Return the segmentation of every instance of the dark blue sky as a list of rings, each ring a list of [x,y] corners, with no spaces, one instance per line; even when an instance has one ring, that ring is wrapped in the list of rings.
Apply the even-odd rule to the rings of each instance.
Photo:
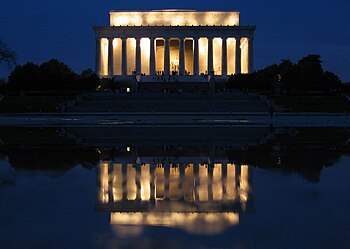
[[[3,0],[1,4],[0,23],[0,39],[4,40],[18,55],[18,63],[22,64],[28,61],[40,63],[52,58],[56,58],[62,61],[79,73],[84,69],[94,67],[95,45],[94,35],[92,25],[108,25],[109,17],[108,13],[110,9],[121,10],[145,10],[178,8],[200,10],[237,10],[241,12],[241,25],[257,25],[255,44],[255,68],[258,69],[286,58],[296,61],[307,54],[316,53],[321,55],[325,69],[337,73],[343,81],[350,81],[350,23],[348,15],[350,4],[350,0],[296,0],[292,1],[270,0],[175,0],[43,0]],[[1,65],[0,78],[7,76],[8,72],[5,66]]]

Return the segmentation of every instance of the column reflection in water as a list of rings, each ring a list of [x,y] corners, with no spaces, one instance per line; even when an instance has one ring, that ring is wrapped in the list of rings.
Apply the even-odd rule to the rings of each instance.
[[[155,170],[155,199],[158,200],[163,200],[165,197],[165,181],[164,170],[164,166],[161,164],[157,164]]]
[[[108,164],[109,163],[101,162],[99,166],[100,166],[100,185],[99,198],[102,204],[103,203],[108,203],[109,201],[109,190],[108,192],[109,185]]]
[[[222,176],[222,164],[216,163],[215,165],[214,163],[213,174],[212,190],[213,200],[216,201],[222,201],[223,199],[223,195]]]
[[[180,172],[179,165],[175,164],[171,164],[170,168],[169,181],[169,199],[172,200],[179,200],[181,197],[181,191],[179,187],[180,183]]]
[[[191,163],[191,164],[186,165],[185,169],[185,173],[183,185],[183,190],[184,198],[187,202],[191,202],[195,199],[193,197],[194,183],[194,164]]]
[[[127,200],[136,200],[137,194],[136,176],[136,169],[133,164],[127,164]]]
[[[208,201],[209,198],[208,193],[208,164],[199,164],[198,177],[199,181],[199,185],[197,188],[198,196],[198,200],[201,202]]]
[[[237,166],[233,164],[214,163],[212,167],[205,163],[196,165],[192,163],[186,164],[182,172],[181,165],[176,163],[167,165],[158,163],[153,167],[147,163],[134,165],[117,163],[113,164],[113,169],[109,172],[109,162],[100,162],[98,179],[99,185],[98,199],[103,211],[108,209],[111,213],[111,222],[119,236],[141,235],[143,225],[177,227],[190,233],[211,234],[218,234],[228,227],[239,223],[239,212],[245,212],[251,189],[249,181],[249,169],[248,165]],[[148,201],[146,211],[140,201]],[[236,174],[236,167],[241,170]],[[125,172],[123,177],[123,167],[125,167]],[[154,181],[154,187],[152,187],[152,181]],[[169,171],[169,177],[166,176]],[[109,187],[109,178],[111,182]]]
[[[248,178],[249,174],[248,169],[248,165],[241,165],[240,185],[240,201],[243,203],[247,202],[248,198],[249,190],[249,183]]]
[[[112,178],[112,188],[113,200],[114,202],[121,201],[123,198],[123,179],[122,168],[122,164],[114,164],[114,166]]]
[[[236,186],[236,166],[233,164],[227,164],[226,183],[226,196],[227,200],[233,201],[235,200],[237,195]]]
[[[141,167],[141,177],[140,181],[141,189],[141,200],[144,201],[149,201],[151,196],[151,189],[150,185],[151,181],[150,168],[150,164],[142,164]]]

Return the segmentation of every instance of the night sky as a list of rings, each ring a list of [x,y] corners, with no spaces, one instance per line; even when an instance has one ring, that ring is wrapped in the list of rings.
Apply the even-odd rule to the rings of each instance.
[[[320,54],[325,69],[332,71],[339,75],[344,82],[350,81],[350,22],[348,16],[350,9],[350,0],[296,0],[292,1],[270,0],[211,0],[147,0],[31,0],[2,0],[0,16],[0,37],[18,56],[18,63],[22,64],[31,61],[39,64],[52,58],[56,58],[66,64],[79,73],[86,68],[94,68],[95,59],[95,41],[92,25],[108,25],[109,19],[109,10],[137,10],[170,9],[177,8],[199,10],[237,10],[241,12],[241,25],[257,25],[255,36],[255,68],[259,69],[274,63],[278,63],[283,59],[290,59],[295,62],[304,56],[313,53]],[[5,65],[0,65],[0,78],[7,77],[9,70]]]

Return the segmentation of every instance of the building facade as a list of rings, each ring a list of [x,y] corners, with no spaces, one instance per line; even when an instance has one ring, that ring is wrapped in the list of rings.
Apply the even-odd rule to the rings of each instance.
[[[226,78],[231,74],[248,73],[254,71],[254,60],[253,45],[255,26],[240,26],[239,19],[239,12],[233,11],[198,11],[176,10],[165,10],[161,11],[129,11],[125,12],[117,11],[110,11],[110,27],[94,27],[96,38],[96,73],[102,78],[128,79],[135,78],[145,81],[154,81],[160,77],[174,76],[178,81],[192,81],[209,80],[211,75],[220,78]]]

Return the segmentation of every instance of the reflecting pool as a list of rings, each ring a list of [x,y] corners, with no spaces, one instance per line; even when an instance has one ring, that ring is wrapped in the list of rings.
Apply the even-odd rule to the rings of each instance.
[[[221,127],[107,127],[103,126],[81,127],[0,127],[0,248],[348,248],[350,237],[350,128],[327,128]]]

